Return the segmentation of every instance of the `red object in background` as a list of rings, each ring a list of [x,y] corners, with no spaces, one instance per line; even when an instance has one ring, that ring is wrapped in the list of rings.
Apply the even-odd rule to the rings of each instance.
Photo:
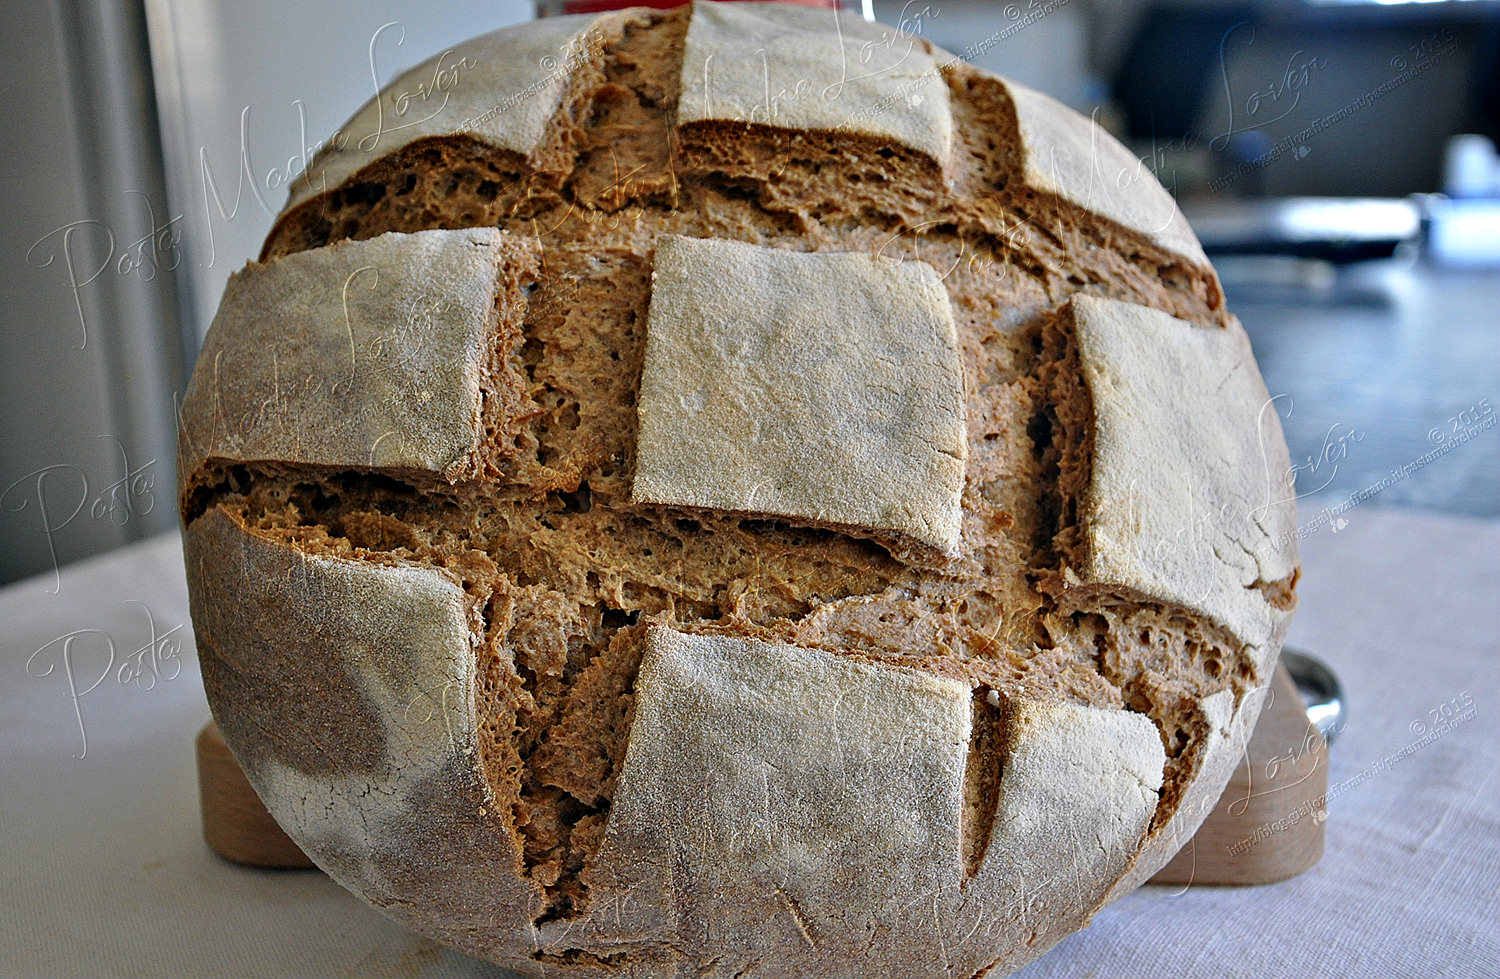
[[[689,0],[538,0],[537,13],[538,17],[565,14],[595,13],[632,7],[646,7],[656,9],[669,9],[688,4]],[[852,9],[857,10],[860,4],[841,2],[837,0],[779,0],[802,5],[829,8]],[[738,0],[738,2],[765,2],[765,0]]]

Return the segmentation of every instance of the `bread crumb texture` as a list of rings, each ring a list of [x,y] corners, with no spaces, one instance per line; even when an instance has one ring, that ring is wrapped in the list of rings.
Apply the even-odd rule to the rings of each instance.
[[[1173,201],[1123,148],[1067,108],[886,27],[801,6],[700,4],[551,20],[489,34],[414,68],[363,109],[296,182],[260,258],[232,278],[182,406],[179,486],[193,615],[206,689],[226,738],[282,826],[337,880],[408,927],[531,976],[997,975],[1030,961],[1165,863],[1207,813],[1248,737],[1247,696],[1268,677],[1294,605],[1297,570],[1285,444],[1242,330]]]

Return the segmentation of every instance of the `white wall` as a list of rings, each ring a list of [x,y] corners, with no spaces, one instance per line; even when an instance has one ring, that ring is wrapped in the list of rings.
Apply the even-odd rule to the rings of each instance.
[[[181,391],[183,358],[176,321],[170,250],[158,251],[152,229],[166,216],[141,10],[129,4],[75,4],[57,0],[17,0],[7,5],[6,29],[0,44],[8,86],[0,105],[0,195],[0,568],[2,583],[171,527],[176,521],[173,499],[174,394]]]

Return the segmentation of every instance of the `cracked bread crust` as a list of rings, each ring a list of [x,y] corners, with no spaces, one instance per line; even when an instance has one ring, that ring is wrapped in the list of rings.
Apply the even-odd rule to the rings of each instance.
[[[901,558],[920,547],[957,557],[965,443],[961,372],[948,299],[933,268],[917,261],[890,265],[861,253],[802,254],[735,243],[664,236],[656,246],[647,345],[638,401],[639,433],[631,500],[774,516],[879,539]]]
[[[574,87],[596,80],[601,36],[590,30],[596,18],[579,15],[552,18],[532,24],[504,29],[471,40],[427,60],[397,77],[350,119],[291,186],[287,210],[339,187],[365,166],[422,139],[462,134],[497,152],[538,165],[556,153],[557,131],[549,124]]]
[[[859,133],[887,144],[912,148],[942,167],[948,161],[953,127],[947,97],[934,55],[926,46],[891,29],[852,18],[843,19],[835,31],[826,10],[788,4],[754,7],[708,1],[697,4],[686,35],[677,122],[682,125],[705,122],[757,123],[787,130]],[[753,57],[745,58],[747,38],[755,43]],[[774,76],[779,86],[773,91],[766,81]]]
[[[430,231],[339,243],[268,264],[252,264],[232,275],[187,391],[179,424],[180,470],[189,479],[182,492],[189,495],[227,466],[254,461],[285,461],[337,470],[377,470],[453,483],[493,472],[505,429],[514,427],[524,395],[505,358],[519,340],[523,284],[535,276],[536,252],[530,241],[489,228],[460,231]]]
[[[437,367],[479,362],[479,399],[463,409],[478,446],[462,468],[318,458],[302,450],[322,433],[187,456],[180,475],[189,579],[209,698],[231,744],[278,820],[350,889],[417,930],[530,975],[992,974],[1021,966],[1155,870],[1201,821],[1248,736],[1249,696],[1270,670],[1294,601],[1295,551],[1268,553],[1250,582],[1239,560],[1203,571],[1260,617],[1227,616],[1153,580],[1089,564],[1092,542],[1110,517],[1100,445],[1111,441],[1109,370],[1159,371],[1134,343],[1193,351],[1182,371],[1225,366],[1214,350],[1241,342],[1213,274],[1160,187],[1139,183],[1113,204],[1096,193],[1124,152],[1065,111],[906,38],[937,66],[952,126],[943,160],[851,125],[825,129],[679,116],[693,9],[593,17],[531,143],[451,125],[361,159],[316,195],[293,195],[250,275],[264,278],[363,246],[394,254],[424,232],[499,242],[471,280],[487,291],[484,358],[429,356]],[[962,385],[963,467],[953,556],[934,566],[866,532],[773,515],[638,500],[638,407],[648,348],[658,243],[673,235],[809,253],[855,252],[931,270],[949,305]],[[1278,430],[1245,432],[1259,376],[1238,360],[1232,396],[1206,380],[1184,406],[1160,380],[1131,413],[1267,446],[1269,469],[1186,467],[1186,481],[1258,494],[1285,455]],[[183,419],[254,415],[267,398],[264,373],[215,377],[201,360]],[[226,320],[220,361],[280,365],[313,324],[260,331],[246,313]],[[1292,510],[1278,498],[1258,516],[1270,542],[1287,539]],[[880,743],[931,769],[908,784],[892,777]],[[400,312],[398,278],[382,272],[366,298]],[[533,50],[522,27],[485,45],[497,57]],[[1095,312],[1125,340],[1100,346],[1087,330]],[[882,790],[908,819],[871,820]],[[470,103],[504,103],[514,91],[465,91]],[[759,832],[785,860],[769,865],[750,844]],[[880,853],[908,854],[884,888]],[[874,44],[882,29],[849,23],[850,35]],[[312,421],[284,412],[277,432]]]

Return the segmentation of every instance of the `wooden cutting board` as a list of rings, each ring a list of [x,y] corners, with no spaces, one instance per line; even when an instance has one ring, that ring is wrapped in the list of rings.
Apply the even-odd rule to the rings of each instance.
[[[1278,664],[1261,706],[1261,714],[1244,755],[1214,809],[1192,839],[1150,882],[1159,884],[1256,885],[1281,881],[1307,870],[1322,858],[1328,782],[1328,746],[1307,717],[1305,705],[1284,666]]]
[[[1322,856],[1327,786],[1327,746],[1307,719],[1303,703],[1284,667],[1278,665],[1247,751],[1215,809],[1186,846],[1151,882],[1174,885],[1245,885],[1266,884],[1291,877],[1311,867]],[[203,727],[196,740],[204,837],[211,849],[227,860],[254,867],[293,869],[314,868],[313,862],[284,833],[259,800],[213,721]]]

